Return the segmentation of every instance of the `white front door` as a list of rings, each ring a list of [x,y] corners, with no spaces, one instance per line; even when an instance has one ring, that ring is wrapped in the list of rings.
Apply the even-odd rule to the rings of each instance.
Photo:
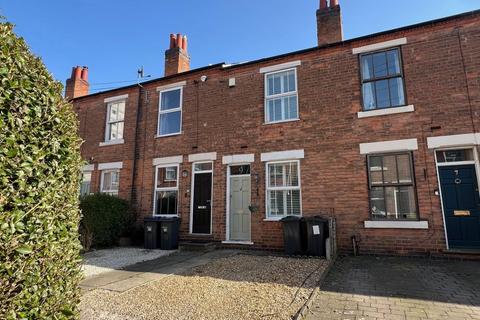
[[[230,228],[230,240],[235,241],[251,241],[251,215],[249,207],[251,203],[251,184],[250,169],[248,165],[242,166],[234,166],[230,167],[230,210],[229,214]]]

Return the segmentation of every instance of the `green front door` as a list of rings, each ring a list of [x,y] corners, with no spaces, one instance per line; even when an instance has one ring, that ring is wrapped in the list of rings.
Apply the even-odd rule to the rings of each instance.
[[[243,176],[232,176],[230,179],[230,240],[235,241],[251,241],[251,216],[249,208],[251,197],[250,176],[241,175]]]

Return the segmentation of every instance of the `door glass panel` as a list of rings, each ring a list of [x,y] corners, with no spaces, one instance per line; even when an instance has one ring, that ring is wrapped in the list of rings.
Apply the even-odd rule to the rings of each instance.
[[[474,158],[473,149],[460,149],[456,150],[450,150],[438,151],[436,152],[437,156],[437,161],[440,163],[449,162],[470,161],[474,161]]]
[[[194,169],[196,171],[211,171],[212,169],[212,163],[210,162],[208,163],[201,163],[195,164]]]
[[[230,169],[230,173],[232,176],[235,175],[243,175],[250,174],[250,165],[240,165],[238,166],[231,166]]]

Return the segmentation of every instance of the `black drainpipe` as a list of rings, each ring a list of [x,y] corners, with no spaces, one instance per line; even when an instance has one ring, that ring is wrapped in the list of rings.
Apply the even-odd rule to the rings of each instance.
[[[138,126],[139,128],[139,122],[141,118],[140,114],[142,109],[141,107],[142,103],[142,91],[143,87],[138,83],[138,94],[137,107],[135,119],[134,145],[133,155],[132,174],[131,196],[130,197],[132,206],[135,208],[134,216],[135,214],[135,221],[137,220],[139,207],[142,204],[137,201],[137,190],[136,186],[137,168],[137,161],[140,157],[140,149],[139,145],[140,141]],[[139,204],[139,206],[136,205]]]

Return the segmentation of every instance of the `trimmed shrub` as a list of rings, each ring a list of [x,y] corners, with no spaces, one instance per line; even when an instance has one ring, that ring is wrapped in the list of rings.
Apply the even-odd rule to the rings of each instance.
[[[77,134],[77,120],[71,106],[62,98],[62,85],[54,80],[41,61],[31,53],[24,40],[15,36],[13,26],[0,19],[0,304],[0,319],[63,319],[78,317],[77,305],[80,295],[78,285],[82,275],[80,267],[80,244],[78,239],[79,211],[79,174],[82,163],[80,155],[80,140]]]
[[[80,207],[82,212],[81,228],[82,240],[85,250],[89,250],[88,243],[90,239],[90,245],[94,247],[109,247],[117,245],[120,237],[129,235],[133,224],[133,216],[128,201],[106,194],[95,194],[86,196],[81,199]]]

